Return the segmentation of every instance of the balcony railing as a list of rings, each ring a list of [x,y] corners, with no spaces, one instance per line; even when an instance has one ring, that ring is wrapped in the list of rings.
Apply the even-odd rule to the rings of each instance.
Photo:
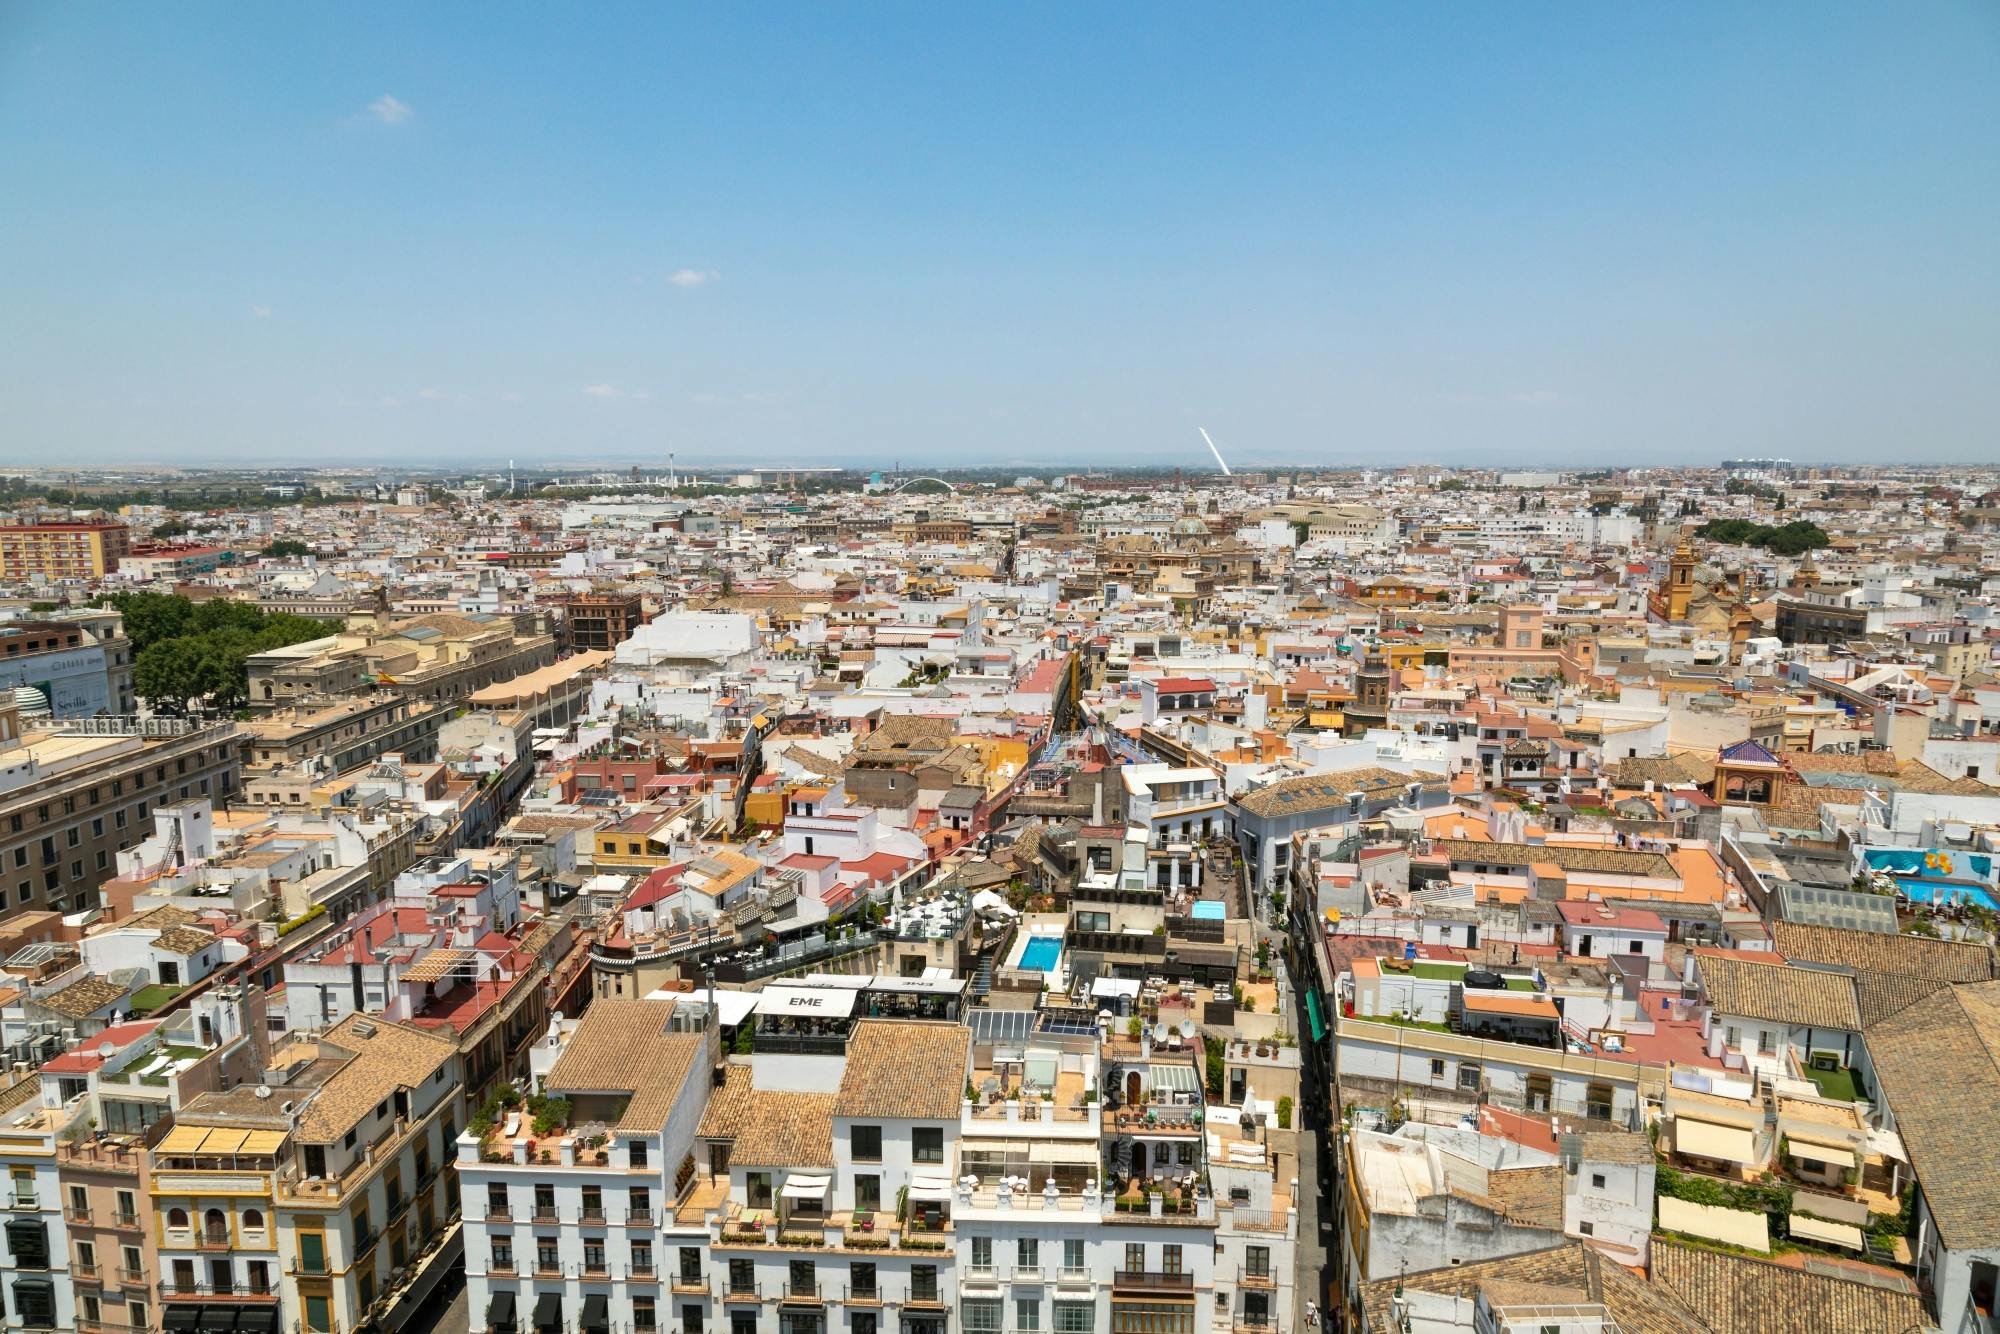
[[[147,1275],[142,1269],[120,1266],[115,1271],[116,1278],[121,1285],[130,1286],[145,1286],[149,1281]]]
[[[1189,1273],[1170,1273],[1121,1269],[1116,1271],[1114,1277],[1114,1286],[1132,1290],[1163,1292],[1193,1292],[1193,1275]]]
[[[1093,1282],[1092,1270],[1088,1267],[1074,1266],[1060,1266],[1056,1272],[1056,1280],[1059,1286],[1087,1286]]]
[[[655,1212],[648,1208],[627,1209],[624,1218],[625,1226],[650,1227],[655,1225]]]
[[[586,1226],[604,1226],[607,1220],[605,1212],[601,1206],[594,1207],[586,1205],[582,1209],[579,1216],[579,1223]]]
[[[558,1213],[554,1204],[544,1205],[537,1204],[531,1211],[531,1219],[535,1222],[553,1223],[558,1221]]]
[[[789,1303],[803,1303],[818,1304],[823,1301],[817,1282],[806,1284],[798,1284],[787,1282],[784,1287],[783,1300]]]
[[[249,1299],[275,1299],[278,1295],[277,1288],[268,1284],[256,1286],[246,1283],[216,1283],[167,1279],[158,1284],[161,1298],[214,1297]]]
[[[227,1228],[204,1228],[195,1235],[195,1245],[201,1249],[230,1249],[233,1243]]]
[[[137,1229],[140,1225],[139,1215],[135,1212],[125,1211],[116,1211],[110,1215],[110,1224],[114,1229],[129,1230]]]
[[[724,1297],[727,1301],[746,1301],[761,1300],[761,1286],[753,1280],[739,1281],[732,1277],[725,1280]]]

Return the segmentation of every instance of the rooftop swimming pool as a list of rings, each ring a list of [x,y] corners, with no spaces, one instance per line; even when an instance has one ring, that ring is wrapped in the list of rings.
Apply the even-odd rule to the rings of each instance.
[[[1061,937],[1037,935],[1026,942],[1019,956],[1018,966],[1023,969],[1048,973],[1054,971],[1062,950]]]
[[[2000,903],[1991,892],[1980,886],[1961,883],[1937,884],[1909,878],[1900,879],[1898,889],[1913,902],[1925,904],[1965,904],[1990,910],[2000,909]]]
[[[1199,900],[1192,905],[1191,917],[1197,921],[1226,921],[1226,906],[1219,900]]]
[[[1957,851],[1929,852],[1917,849],[1868,849],[1863,856],[1869,869],[1900,877],[1914,877],[1930,880],[1963,879],[1969,877],[1989,882],[1992,878],[1992,859],[1990,855]],[[1928,860],[1933,856],[1940,857],[1940,865],[1932,866]]]

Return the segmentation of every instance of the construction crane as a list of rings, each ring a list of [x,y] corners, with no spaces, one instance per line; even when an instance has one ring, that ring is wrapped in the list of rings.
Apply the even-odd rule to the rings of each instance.
[[[1206,429],[1197,427],[1225,477],[1234,477],[1232,473]]]

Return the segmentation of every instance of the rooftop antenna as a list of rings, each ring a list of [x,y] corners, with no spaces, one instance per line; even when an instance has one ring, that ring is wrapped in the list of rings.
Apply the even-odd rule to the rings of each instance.
[[[1225,477],[1234,477],[1232,473],[1206,429],[1197,427]]]

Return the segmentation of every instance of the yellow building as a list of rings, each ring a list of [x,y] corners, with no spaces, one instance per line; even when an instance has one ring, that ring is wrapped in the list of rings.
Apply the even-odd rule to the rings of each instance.
[[[113,521],[74,521],[0,526],[0,580],[41,575],[50,578],[98,579],[118,568],[119,560],[130,552],[130,530],[125,524]]]
[[[208,1308],[233,1308],[238,1329],[278,1329],[281,1264],[273,1196],[275,1178],[291,1154],[288,1118],[281,1099],[259,1097],[253,1086],[202,1094],[179,1109],[174,1128],[151,1149],[148,1179],[149,1225],[154,1233],[165,1328],[174,1329],[205,1318]]]

